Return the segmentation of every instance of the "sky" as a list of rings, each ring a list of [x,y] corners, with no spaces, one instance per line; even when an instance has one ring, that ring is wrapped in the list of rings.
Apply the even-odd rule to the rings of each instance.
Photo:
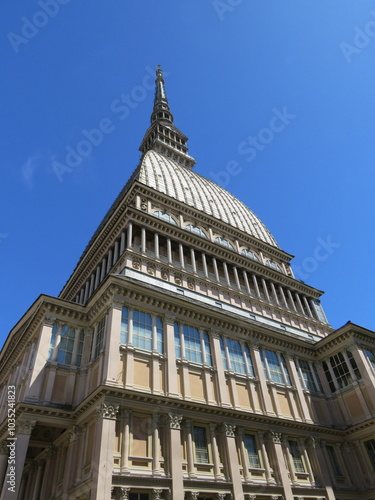
[[[264,222],[283,250],[295,256],[292,262],[297,278],[325,292],[321,300],[330,323],[335,329],[350,321],[374,331],[374,245],[375,55],[375,7],[372,1],[344,0],[141,0],[58,0],[3,0],[0,9],[0,51],[3,70],[0,82],[1,109],[0,188],[0,343],[40,294],[59,295],[92,234],[140,160],[138,148],[149,123],[154,97],[153,82],[157,64],[163,68],[168,99],[177,127],[189,137],[189,152],[197,160],[196,171],[226,188],[248,206]]]

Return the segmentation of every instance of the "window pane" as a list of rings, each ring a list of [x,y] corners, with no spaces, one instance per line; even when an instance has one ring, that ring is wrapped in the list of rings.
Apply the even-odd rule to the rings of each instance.
[[[185,325],[184,324],[183,329],[185,348],[185,353],[186,359],[193,362],[202,363],[202,354],[199,331],[195,328]]]
[[[219,339],[220,341],[220,345],[221,351],[223,364],[224,370],[227,370],[228,368],[226,356],[225,346],[224,345],[224,341],[222,337],[220,335]]]
[[[267,361],[271,380],[277,383],[284,384],[285,384],[282,369],[279,363],[279,361],[276,353],[272,351],[266,350],[264,350],[264,355]]]
[[[290,452],[292,456],[293,462],[294,467],[296,472],[305,472],[305,470],[302,459],[299,449],[297,441],[289,441]]]
[[[152,350],[152,318],[150,314],[139,311],[133,310],[133,345],[138,348],[150,351]]]
[[[181,346],[180,337],[179,324],[175,322],[174,325],[174,330],[175,348],[175,352],[176,358],[181,358]]]
[[[337,458],[334,447],[332,446],[326,446],[326,447],[330,460],[334,473],[337,476],[342,476],[342,473],[338,463]]]
[[[317,388],[314,379],[310,366],[308,362],[304,360],[298,360],[298,362],[300,369],[300,373],[301,373],[304,384],[307,389],[313,392],[317,392]]]
[[[194,427],[194,440],[195,446],[196,462],[201,463],[208,463],[208,452],[206,434],[206,429],[201,427]]]
[[[120,339],[120,343],[122,344],[126,344],[128,340],[128,309],[127,307],[123,307],[122,312],[121,322]]]
[[[240,343],[238,341],[226,338],[226,341],[228,349],[230,361],[231,368],[234,372],[242,374],[246,374],[246,368],[244,359]]]
[[[205,355],[206,357],[205,362],[210,366],[212,366],[212,357],[211,352],[210,341],[209,336],[207,332],[203,332],[203,337],[205,349]]]
[[[259,458],[258,451],[256,445],[255,436],[251,435],[245,435],[245,446],[248,454],[249,462],[251,468],[260,468],[261,466]]]

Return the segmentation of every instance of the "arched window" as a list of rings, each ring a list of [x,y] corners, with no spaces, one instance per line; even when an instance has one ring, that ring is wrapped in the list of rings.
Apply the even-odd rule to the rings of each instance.
[[[248,249],[244,248],[241,252],[241,255],[244,255],[246,257],[259,262],[259,259],[255,253]]]
[[[271,268],[280,272],[282,272],[282,271],[279,265],[275,262],[269,259],[267,259],[265,263],[267,266]]]
[[[169,214],[166,213],[159,210],[153,212],[153,216],[157,217],[171,224],[176,225],[177,225],[177,223],[175,219]]]
[[[197,226],[191,225],[193,224],[189,224],[187,225],[186,225],[185,229],[203,238],[207,239],[207,235],[206,234],[202,229]]]
[[[227,240],[221,237],[216,237],[214,240],[214,242],[224,247],[233,251],[235,251],[235,250],[232,244]]]

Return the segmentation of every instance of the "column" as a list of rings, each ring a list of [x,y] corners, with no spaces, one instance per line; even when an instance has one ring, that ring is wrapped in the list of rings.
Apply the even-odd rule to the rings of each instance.
[[[94,446],[94,451],[92,465],[92,485],[91,500],[111,499],[112,478],[113,468],[113,455],[115,435],[116,415],[119,409],[118,405],[103,403],[97,407],[97,415],[96,436]]]
[[[121,445],[121,472],[127,473],[129,470],[129,460],[130,438],[130,424],[131,410],[127,409],[124,409],[122,414],[123,424],[123,433]]]
[[[286,457],[286,461],[287,461],[290,478],[291,481],[293,485],[298,485],[299,484],[295,473],[294,466],[293,458],[291,454],[289,444],[286,436],[284,434],[281,441],[281,445],[284,451],[284,456]]]
[[[172,481],[172,500],[180,500],[184,498],[183,474],[182,467],[181,438],[180,436],[181,428],[182,415],[171,413],[169,413],[169,468]]]
[[[77,438],[81,435],[82,429],[77,426],[73,426],[69,432],[69,444],[66,457],[66,464],[70,465],[64,468],[63,481],[63,485],[62,500],[68,500],[68,492],[75,478],[76,469],[77,447]]]
[[[256,276],[253,274],[251,275],[252,277],[253,282],[256,292],[258,298],[261,298],[261,296],[257,280]]]
[[[186,438],[187,458],[188,474],[190,478],[192,478],[196,477],[195,473],[194,460],[193,443],[192,432],[193,432],[192,425],[192,421],[188,418],[186,421],[185,419]]]
[[[179,243],[179,255],[180,265],[182,269],[185,269],[184,254],[184,249],[182,243]]]
[[[119,256],[119,240],[116,240],[114,244],[114,248],[113,263],[114,265],[117,261]]]
[[[214,256],[212,257],[214,272],[216,281],[219,282],[220,282],[220,278],[218,270],[217,262],[215,257]]]
[[[120,255],[122,255],[125,249],[126,238],[126,234],[125,231],[123,231],[121,232],[120,243]]]
[[[249,283],[247,274],[245,270],[243,270],[243,276],[247,292],[250,295],[252,295],[251,290]]]
[[[141,229],[141,253],[144,254],[146,253],[146,229],[147,228],[143,227]]]
[[[208,271],[207,266],[206,257],[204,252],[201,253],[203,268],[204,274],[207,279],[208,276]]]
[[[132,240],[133,226],[132,222],[129,222],[127,230],[127,248],[130,249],[132,248]]]
[[[107,267],[106,272],[109,273],[112,267],[112,259],[113,251],[111,248],[108,252],[107,257]],[[91,296],[91,291],[90,294]]]
[[[278,305],[280,305],[277,295],[277,293],[274,285],[273,282],[270,282],[270,284],[271,288],[275,303]]]
[[[279,288],[279,292],[282,298],[283,303],[286,308],[289,308],[284,292],[283,288],[280,284],[278,287]]]
[[[93,272],[90,277],[89,295],[90,297],[93,294],[95,281],[95,276],[94,272]]]
[[[10,468],[15,466],[8,463],[6,474],[14,473],[14,491],[9,491],[8,488],[10,485],[6,480],[3,485],[1,491],[0,500],[13,500],[18,498],[19,491],[28,447],[32,430],[36,424],[35,420],[20,419],[17,423],[16,429],[17,435],[17,441],[8,441],[8,449],[11,450],[9,446],[10,444],[14,443],[15,445],[14,451],[17,462],[15,469]],[[6,476],[10,478],[13,476]]]
[[[95,290],[98,286],[100,282],[100,266],[98,265],[96,269],[95,276],[95,283],[94,288]]]
[[[160,259],[160,254],[159,239],[159,235],[160,234],[156,233],[154,235],[154,241],[155,257],[156,259]]]
[[[262,285],[264,293],[266,300],[270,302],[270,297],[268,291],[266,282],[264,278],[261,278]]]
[[[177,370],[175,349],[174,336],[174,325],[175,317],[167,314],[164,318],[165,330],[165,341],[167,364],[167,390],[169,396],[177,397],[179,396],[178,389]]]
[[[133,313],[134,309],[132,307],[128,307],[128,338],[126,354],[126,362],[125,385],[126,388],[133,388],[134,359],[133,333]]]
[[[308,315],[313,318],[314,318],[313,314],[312,313],[308,302],[306,297],[304,295],[302,298],[308,312]]]
[[[271,469],[268,457],[265,441],[265,433],[260,431],[258,431],[258,439],[260,447],[261,454],[262,456],[262,460],[265,470],[265,474],[267,482],[267,484],[273,485],[277,484],[275,480],[272,476]]]
[[[229,277],[228,268],[226,262],[223,262],[223,266],[225,278],[228,286],[231,286],[230,278]]]
[[[160,447],[159,424],[159,414],[152,414],[153,424],[153,435],[152,450],[153,448],[152,463],[153,475],[161,475],[160,464]]]
[[[319,481],[319,486],[325,488],[327,497],[327,500],[336,500],[328,470],[327,464],[321,447],[321,442],[310,436],[307,441],[307,450],[312,466],[315,471]]]
[[[221,476],[220,465],[220,460],[216,436],[216,424],[210,422],[209,426],[212,451],[214,467],[214,473],[215,479],[221,479],[222,475]]]
[[[349,347],[352,354],[360,372],[362,376],[363,383],[364,383],[367,389],[367,396],[371,401],[372,405],[375,409],[375,394],[373,389],[375,386],[375,377],[373,372],[370,366],[366,355],[363,351],[357,344],[353,343]]]
[[[270,394],[269,395],[267,380],[265,379],[263,367],[260,355],[259,346],[251,342],[250,347],[251,354],[254,362],[254,370],[257,377],[259,381],[260,387],[260,396],[262,400],[264,413],[270,415],[275,415],[272,404]]]
[[[172,254],[171,243],[171,239],[169,238],[167,238],[167,253],[168,263],[171,264],[172,264]]]
[[[220,344],[219,336],[217,332],[212,332],[211,337],[211,344],[213,348],[213,355],[215,360],[215,364],[217,369],[217,381],[216,379],[218,391],[219,405],[225,407],[231,407],[224,369]]]
[[[234,275],[237,288],[240,290],[242,289],[241,286],[239,279],[238,271],[237,270],[236,266],[234,266],[232,267]]]
[[[197,273],[196,261],[195,256],[195,252],[193,248],[190,249],[191,253],[191,260],[194,274],[195,273]]]
[[[295,364],[294,358],[291,354],[287,354],[285,357],[288,370],[292,381],[292,385],[297,391],[298,398],[301,415],[303,421],[307,422],[312,423],[312,419],[311,419],[305,396],[300,382]]]
[[[232,482],[233,494],[233,500],[244,500],[244,496],[242,486],[242,479],[240,474],[237,451],[235,437],[235,432],[236,426],[229,423],[224,422],[223,426],[225,434],[225,443],[227,462],[227,466],[230,476]]]
[[[300,312],[305,315],[305,312],[301,301],[298,293],[296,292],[295,291],[295,295],[297,303],[300,309]]]
[[[54,317],[46,316],[44,319],[41,329],[34,362],[28,384],[25,393],[25,399],[30,400],[39,400],[41,390],[43,382],[43,373],[47,360],[53,326],[55,319]]]
[[[362,478],[362,474],[358,464],[355,453],[352,443],[345,442],[341,444],[342,456],[343,460],[345,463],[345,468],[349,473],[353,484],[356,489],[361,488]]]
[[[270,431],[269,436],[273,447],[274,455],[275,453],[276,464],[278,471],[278,475],[283,486],[285,500],[294,500],[294,498],[286,464],[285,464],[281,441],[282,436],[281,433]]]
[[[297,311],[293,298],[291,291],[288,289],[287,291],[291,306],[291,310],[292,308],[296,313]]]
[[[40,500],[41,487],[42,485],[43,473],[45,465],[45,460],[39,460],[37,463],[37,468],[36,479],[34,487],[33,496],[32,494],[31,500]]]
[[[120,336],[121,318],[123,303],[123,299],[120,297],[114,297],[110,305],[108,316],[107,326],[105,334],[106,337],[104,341],[106,346],[104,359],[103,376],[103,380],[105,384],[116,385],[121,377],[122,369],[120,365],[121,361],[120,356]]]
[[[302,452],[301,455],[303,456],[305,464],[306,464],[307,471],[309,475],[309,479],[312,486],[315,486],[315,480],[313,472],[308,453],[306,448],[305,439],[301,438],[300,438],[298,442],[299,443],[299,447]]]
[[[244,429],[242,428],[238,428],[238,436],[240,445],[240,449],[241,459],[243,471],[243,476],[246,482],[250,482],[251,480],[251,475],[249,472],[248,454],[246,448],[245,449],[244,436]]]

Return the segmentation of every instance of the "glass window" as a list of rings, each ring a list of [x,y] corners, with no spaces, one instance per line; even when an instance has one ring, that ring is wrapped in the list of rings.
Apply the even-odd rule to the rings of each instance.
[[[202,229],[197,226],[191,225],[193,224],[189,224],[185,226],[185,229],[203,238],[207,239],[207,235],[206,234]]]
[[[255,436],[246,434],[244,438],[244,441],[245,445],[248,455],[249,460],[250,468],[260,468],[261,466],[259,455],[256,444]]]
[[[103,347],[104,343],[105,323],[105,321],[106,317],[104,316],[99,322],[97,327],[96,344],[95,348],[94,359],[96,359],[99,355]]]
[[[302,379],[304,387],[310,391],[314,392],[318,392],[317,388],[312,371],[310,365],[307,361],[303,360],[297,360],[299,367],[299,374],[301,379]]]
[[[324,361],[323,360],[322,365],[324,370],[331,392],[335,392],[336,390],[335,384],[334,384],[332,376],[327,363]]]
[[[330,358],[331,367],[336,378],[338,384],[340,388],[344,388],[351,384],[352,384],[353,380],[343,354],[340,352]]]
[[[128,338],[128,315],[129,317],[128,308],[123,306],[122,311],[121,323],[120,338],[120,343],[123,344],[127,344]]]
[[[222,357],[224,370],[228,370],[228,363],[227,363],[225,347],[223,338],[220,335],[219,339],[220,341],[220,345]]]
[[[171,224],[176,225],[177,225],[177,223],[175,219],[170,215],[164,212],[160,211],[155,211],[154,213],[153,211],[153,216],[157,217]]]
[[[269,259],[268,258],[265,262],[265,263],[267,266],[280,272],[282,272],[281,267],[275,262]]]
[[[366,449],[373,468],[375,472],[375,441],[373,438],[372,440],[366,441],[364,444]]]
[[[208,449],[207,444],[206,429],[203,427],[194,427],[194,435],[195,453],[196,463],[209,463],[208,456]]]
[[[186,325],[181,325],[181,329],[179,324],[175,323],[174,329],[175,337],[175,350],[177,358],[185,357],[189,361],[202,364],[205,363],[212,367],[212,360],[209,336],[207,332],[203,331],[201,336],[200,332],[197,328]],[[181,343],[181,335],[183,336],[184,346],[184,353],[182,352]]]
[[[70,365],[72,361],[73,349],[74,347],[75,331],[73,327],[64,325],[61,329],[61,336],[60,341],[58,347],[57,358],[57,362],[66,365]]]
[[[357,379],[361,381],[362,377],[355,360],[353,355],[350,351],[346,351],[350,364],[354,372]]]
[[[50,346],[48,352],[47,360],[50,361],[52,358],[54,349],[56,342],[58,328],[58,324],[56,323],[54,323],[52,329],[52,331],[50,341]]]
[[[224,247],[233,251],[235,251],[234,247],[229,241],[225,239],[220,237],[216,237],[214,240],[214,243],[216,243]]]
[[[285,359],[284,359],[283,355],[269,350],[260,350],[265,376],[271,380],[277,383],[285,385],[291,385],[290,379],[287,368]],[[268,375],[266,365],[266,361],[268,366],[269,376]]]
[[[364,352],[373,370],[375,371],[375,356],[373,351],[366,349],[365,348]]]
[[[249,368],[249,373],[254,376],[253,368],[248,346],[244,344],[244,349],[242,350],[241,344],[239,341],[227,338],[226,341],[228,350],[230,367],[234,372],[242,374],[247,374],[246,361]],[[247,358],[245,362],[245,357]]]
[[[326,447],[328,455],[329,456],[333,471],[336,476],[342,476],[342,473],[339,465],[334,447],[335,446],[327,445]]]
[[[76,362],[75,364],[79,367],[81,366],[82,357],[84,341],[84,334],[82,330],[81,331],[79,335],[77,351]]]
[[[294,468],[296,472],[305,472],[305,470],[301,455],[299,449],[297,441],[289,440],[289,446],[292,457]]]
[[[255,253],[248,249],[244,249],[241,251],[241,255],[244,255],[246,257],[259,262],[259,259]]]
[[[133,345],[138,348],[147,350],[152,352],[152,318],[150,314],[146,313],[137,310],[133,310]]]

